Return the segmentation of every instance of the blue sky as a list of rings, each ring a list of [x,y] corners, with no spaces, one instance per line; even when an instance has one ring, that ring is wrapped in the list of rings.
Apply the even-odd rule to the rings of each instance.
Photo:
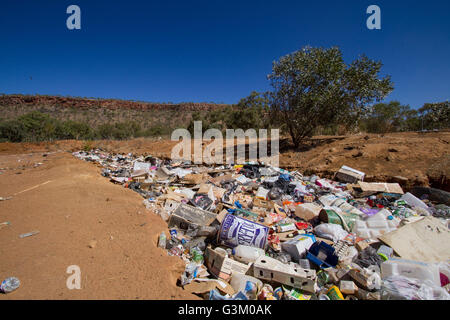
[[[9,0],[0,2],[0,93],[42,94],[125,99],[160,102],[181,102],[186,101],[235,103],[253,91],[264,91],[270,88],[266,76],[270,73],[273,61],[306,45],[327,47],[339,45],[348,63],[363,53],[384,63],[383,73],[391,75],[396,89],[386,100],[398,100],[415,108],[421,107],[424,103],[448,100],[450,96],[450,18],[450,0],[409,1],[352,0],[340,1],[233,1],[148,1],[125,1],[65,0],[34,1]],[[366,7],[375,3],[381,8],[382,30],[368,30],[366,26]],[[81,7],[81,30],[67,30],[66,25],[66,9],[71,3]]]

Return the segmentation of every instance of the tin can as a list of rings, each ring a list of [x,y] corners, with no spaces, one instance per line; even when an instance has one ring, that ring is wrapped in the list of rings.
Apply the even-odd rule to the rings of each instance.
[[[264,249],[267,245],[269,231],[269,227],[263,225],[250,220],[235,216],[231,214],[227,214],[223,220],[218,235],[218,242],[229,247],[233,248],[239,245],[244,245],[256,247]]]
[[[324,222],[327,223],[336,224],[340,225],[344,227],[341,219],[338,215],[334,210],[326,209],[322,209],[320,213],[319,214],[319,219]],[[353,228],[358,218],[357,215],[349,213],[344,213],[344,211],[341,215],[349,229],[349,230],[353,230]]]

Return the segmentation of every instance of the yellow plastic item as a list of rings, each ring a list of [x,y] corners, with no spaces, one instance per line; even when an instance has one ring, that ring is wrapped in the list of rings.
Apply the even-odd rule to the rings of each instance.
[[[326,295],[332,300],[344,300],[344,298],[341,292],[337,286],[332,286],[328,291]]]

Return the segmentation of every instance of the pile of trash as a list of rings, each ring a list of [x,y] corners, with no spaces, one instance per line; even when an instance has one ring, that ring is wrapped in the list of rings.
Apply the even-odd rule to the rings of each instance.
[[[385,300],[396,299],[419,300],[450,300],[450,228],[450,203],[437,203],[430,200],[433,189],[419,198],[411,193],[404,193],[399,183],[363,183],[365,173],[343,166],[335,176],[336,181],[289,171],[255,162],[242,165],[227,165],[207,166],[146,156],[111,154],[97,149],[89,152],[73,152],[74,157],[101,165],[103,176],[142,195],[144,205],[168,223],[169,234],[162,233],[159,237],[158,246],[167,250],[168,254],[183,259],[186,267],[177,284],[208,300]]]

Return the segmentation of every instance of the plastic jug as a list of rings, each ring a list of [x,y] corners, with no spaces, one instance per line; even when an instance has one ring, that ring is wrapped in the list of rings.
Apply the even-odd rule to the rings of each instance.
[[[260,256],[264,256],[265,255],[265,251],[263,249],[250,246],[243,245],[239,245],[233,249],[233,255],[235,259],[241,262],[248,263],[256,261]]]

